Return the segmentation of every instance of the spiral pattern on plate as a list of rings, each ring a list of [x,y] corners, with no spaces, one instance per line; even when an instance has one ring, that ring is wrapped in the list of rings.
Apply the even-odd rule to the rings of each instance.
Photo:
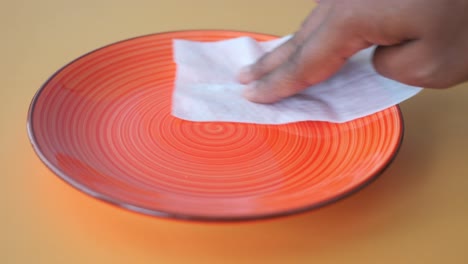
[[[341,124],[322,122],[305,122],[283,125],[264,125],[218,122],[191,122],[178,119],[171,115],[171,99],[176,67],[172,55],[172,40],[176,38],[203,41],[212,41],[248,35],[260,40],[268,40],[275,37],[254,33],[223,31],[182,31],[145,36],[116,43],[86,54],[63,68],[50,78],[35,97],[30,109],[29,130],[33,144],[40,157],[58,176],[84,192],[131,210],[154,215],[207,219],[244,219],[286,214],[318,206],[346,195],[373,179],[390,161],[395,154],[402,136],[402,122],[398,107],[393,107],[367,117]]]

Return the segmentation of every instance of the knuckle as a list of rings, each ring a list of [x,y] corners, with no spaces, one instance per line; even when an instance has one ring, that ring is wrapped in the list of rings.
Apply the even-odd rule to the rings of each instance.
[[[297,48],[301,46],[304,40],[304,36],[302,36],[301,32],[296,32],[285,44],[290,47],[292,47]]]
[[[302,49],[300,49],[289,58],[286,69],[287,75],[290,80],[288,81],[298,83],[302,85],[309,85],[311,82],[311,76],[310,72],[308,68],[307,59],[307,55],[302,52]]]
[[[302,62],[303,64],[302,56],[301,52],[296,52],[291,56],[290,56],[287,62],[287,69],[292,72],[298,72],[298,70],[302,68]]]
[[[332,9],[333,18],[332,23],[333,21],[335,27],[340,28],[344,28],[348,29],[352,28],[357,29],[363,26],[367,26],[369,23],[369,21],[365,21],[366,16],[364,15],[362,10],[355,7],[357,6],[356,1],[344,0],[335,0]]]
[[[289,39],[287,44],[293,48],[297,49],[298,48],[300,47],[305,37],[303,33],[302,27],[299,31],[294,33],[290,39]],[[304,27],[305,25],[301,26]]]

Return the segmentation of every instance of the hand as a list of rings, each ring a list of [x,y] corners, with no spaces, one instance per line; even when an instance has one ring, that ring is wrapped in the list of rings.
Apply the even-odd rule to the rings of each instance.
[[[347,59],[362,49],[377,45],[373,58],[374,67],[380,75],[410,85],[431,88],[446,88],[468,80],[468,0],[323,0],[312,12],[291,39],[240,72],[238,78],[241,83],[247,84],[243,94],[249,100],[260,103],[271,103],[295,94],[308,87],[323,81],[330,77],[340,69]]]

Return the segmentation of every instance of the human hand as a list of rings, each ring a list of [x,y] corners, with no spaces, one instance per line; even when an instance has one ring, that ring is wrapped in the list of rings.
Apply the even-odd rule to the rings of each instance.
[[[249,100],[260,103],[271,103],[293,95],[310,86],[326,80],[339,70],[349,57],[363,49],[376,45],[376,50],[373,56],[374,67],[380,75],[410,85],[428,88],[447,88],[468,80],[468,0],[323,0],[311,13],[291,39],[240,72],[238,78],[241,83],[247,84],[243,94]]]

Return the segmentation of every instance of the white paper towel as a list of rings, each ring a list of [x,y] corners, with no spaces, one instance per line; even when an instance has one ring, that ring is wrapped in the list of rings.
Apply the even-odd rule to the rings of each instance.
[[[288,39],[288,36],[271,41],[258,42],[248,37],[243,37],[214,42],[198,42],[183,40],[174,40],[174,54],[177,70],[172,105],[172,113],[175,117],[192,121],[216,121],[267,124],[282,124],[309,120],[341,123],[375,113],[397,104],[417,94],[422,88],[408,86],[383,77],[376,73],[372,66],[371,59],[373,48],[366,49],[353,56],[333,78],[313,86],[296,95],[273,104],[257,104],[249,101],[242,97],[242,91],[244,86],[236,81],[236,75],[243,66],[253,63],[265,53],[270,51]]]

